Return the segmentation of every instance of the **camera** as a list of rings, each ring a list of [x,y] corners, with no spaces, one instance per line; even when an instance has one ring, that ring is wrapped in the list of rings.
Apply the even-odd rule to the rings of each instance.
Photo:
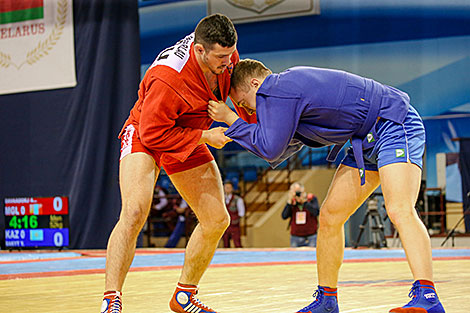
[[[297,196],[295,197],[299,197],[303,194],[302,193],[301,191],[296,191],[295,195]]]

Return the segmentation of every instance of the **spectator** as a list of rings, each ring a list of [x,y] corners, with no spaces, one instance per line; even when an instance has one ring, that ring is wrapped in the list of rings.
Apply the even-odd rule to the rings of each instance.
[[[168,205],[167,192],[164,188],[156,184],[153,196],[152,205],[152,210],[159,212],[160,212]]]
[[[176,222],[175,226],[164,248],[172,248],[176,247],[179,241],[183,235],[188,238],[194,229],[197,223],[197,219],[195,215],[188,205],[186,201],[180,197],[172,199],[172,210],[167,213],[167,216],[173,216]]]
[[[171,231],[171,226],[167,223],[168,221],[164,215],[170,207],[168,200],[168,193],[166,189],[159,185],[156,185],[154,190],[151,207],[150,213],[149,215],[154,219],[152,227],[153,236],[167,236]],[[146,224],[143,231],[146,231],[147,226]]]
[[[230,225],[227,229],[223,236],[224,246],[226,248],[230,248],[230,239],[232,239],[235,247],[240,248],[242,247],[241,242],[240,220],[245,214],[245,206],[242,198],[239,196],[233,193],[233,183],[230,181],[225,181],[224,183],[225,203],[231,219]]]
[[[295,181],[290,187],[287,203],[282,213],[282,218],[285,219],[291,218],[289,224],[291,236],[291,247],[298,247],[305,246],[316,247],[317,217],[319,214],[319,207],[317,198],[312,193],[309,200],[303,186],[299,183]]]

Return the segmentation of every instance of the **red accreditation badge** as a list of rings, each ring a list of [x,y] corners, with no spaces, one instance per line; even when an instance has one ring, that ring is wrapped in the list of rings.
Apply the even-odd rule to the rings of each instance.
[[[299,211],[297,212],[296,213],[296,223],[297,225],[301,225],[306,224],[307,214],[307,212],[305,211]]]

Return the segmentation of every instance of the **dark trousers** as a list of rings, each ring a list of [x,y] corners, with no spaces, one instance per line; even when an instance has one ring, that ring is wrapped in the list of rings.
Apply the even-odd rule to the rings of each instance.
[[[235,246],[235,247],[239,248],[243,247],[241,246],[240,233],[240,226],[238,225],[230,225],[227,229],[223,236],[224,246],[226,248],[230,248],[230,239],[232,239]]]

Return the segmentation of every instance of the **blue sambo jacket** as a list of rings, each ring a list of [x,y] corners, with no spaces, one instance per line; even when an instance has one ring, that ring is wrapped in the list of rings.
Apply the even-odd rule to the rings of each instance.
[[[392,87],[381,84],[373,80],[342,71],[310,67],[294,67],[278,74],[271,74],[264,80],[257,93],[256,102],[257,124],[249,124],[239,118],[229,128],[225,134],[248,150],[267,161],[275,167],[305,145],[312,147],[334,146],[327,158],[328,161],[334,161],[341,148],[350,139],[361,179],[361,184],[365,184],[363,150],[372,147],[376,141],[368,142],[367,137],[370,132],[376,139],[374,126],[379,117],[402,124],[409,109],[409,95]]]

